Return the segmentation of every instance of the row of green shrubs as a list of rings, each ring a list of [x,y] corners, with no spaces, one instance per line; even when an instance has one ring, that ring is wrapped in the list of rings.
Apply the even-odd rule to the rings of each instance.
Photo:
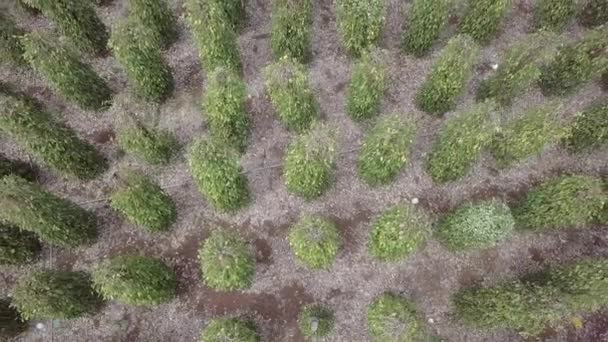
[[[586,27],[594,27],[602,24],[608,22],[608,4],[603,0],[586,0],[582,1],[570,0],[541,0],[536,4],[535,19],[536,27],[540,29],[546,29],[556,31],[562,31],[572,20],[576,16],[581,24]]]

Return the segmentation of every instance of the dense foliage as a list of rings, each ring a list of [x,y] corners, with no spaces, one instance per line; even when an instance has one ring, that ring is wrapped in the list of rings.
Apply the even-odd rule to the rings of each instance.
[[[118,145],[125,151],[150,164],[159,165],[167,164],[174,153],[178,148],[178,143],[176,138],[171,132],[155,128],[147,127],[142,120],[132,115],[126,115],[124,120],[119,123],[116,134]]]
[[[21,177],[30,181],[35,181],[36,175],[36,170],[30,164],[23,161],[12,159],[6,158],[4,155],[0,154],[0,178],[4,177],[4,176],[13,174]]]
[[[369,52],[364,52],[358,62],[354,65],[350,80],[347,88],[346,111],[352,119],[359,121],[372,118],[378,115],[381,102],[387,87],[386,53],[381,50],[373,50]]]
[[[290,229],[289,236],[289,243],[299,261],[306,266],[313,269],[327,269],[332,265],[337,255],[341,245],[341,239],[338,229],[334,223],[327,219],[319,216],[305,215]]]
[[[297,60],[302,63],[308,60],[311,54],[311,41],[313,18],[313,6],[311,0],[273,0],[272,17],[271,42],[271,46],[273,53],[276,58],[281,58],[286,56]]]
[[[421,57],[428,53],[436,41],[447,24],[449,11],[451,6],[451,0],[414,0],[409,12],[407,27],[403,39],[403,47],[404,51],[417,57]]]
[[[260,338],[256,330],[255,325],[251,322],[233,318],[221,318],[212,320],[205,328],[202,333],[201,342],[220,342],[227,341],[250,342],[259,342]]]
[[[573,18],[576,12],[576,0],[541,0],[536,4],[535,25],[540,29],[546,29],[554,31],[561,31]]]
[[[364,51],[372,46],[379,39],[385,20],[386,4],[386,0],[336,0],[336,13],[338,25],[343,44],[348,51],[357,57]]]
[[[35,234],[31,232],[21,230],[16,227],[0,223],[0,265],[4,264],[13,265],[21,265],[33,261],[39,253],[41,246]]]
[[[4,341],[5,339],[8,340],[12,337],[27,329],[27,323],[22,319],[20,314],[15,308],[11,306],[11,302],[9,298],[2,298],[0,301],[0,340]]]
[[[368,324],[370,336],[373,342],[411,342],[422,341],[426,336],[423,325],[412,304],[405,298],[389,293],[385,293],[376,299],[368,308]]]
[[[582,25],[588,27],[593,27],[601,25],[608,22],[608,2],[604,0],[584,0],[582,9],[579,13],[579,19]]]
[[[25,60],[23,58],[23,47],[18,37],[24,34],[23,30],[19,29],[11,17],[4,13],[0,13],[0,65],[3,64],[15,65],[19,66],[25,64]]]
[[[573,122],[568,128],[567,133],[563,140],[564,145],[570,150],[577,152],[602,146],[608,144],[608,101],[606,102],[592,105],[586,108],[581,112],[577,114]]]
[[[468,35],[472,37],[477,41],[481,43],[486,43],[494,37],[501,27],[505,17],[511,6],[512,0],[468,0],[466,12],[460,26],[460,32]]]
[[[329,334],[333,328],[334,324],[334,318],[333,311],[323,306],[311,304],[312,305],[307,305],[302,308],[298,316],[298,326],[301,334],[306,337],[311,338],[323,337]]]
[[[177,34],[175,19],[166,0],[128,0],[129,13],[129,17],[133,19],[137,24],[139,26],[146,28],[162,46],[168,46],[175,38]]]

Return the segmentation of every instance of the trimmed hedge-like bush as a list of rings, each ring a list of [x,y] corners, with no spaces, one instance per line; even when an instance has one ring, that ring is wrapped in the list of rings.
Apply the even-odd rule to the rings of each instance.
[[[302,308],[298,316],[298,325],[300,333],[307,338],[315,338],[327,336],[332,331],[334,324],[334,315],[332,310],[320,305],[307,305]]]
[[[23,58],[23,47],[19,39],[19,36],[23,35],[24,31],[18,28],[12,18],[6,14],[0,13],[0,64],[10,64],[19,66],[26,64]]]
[[[144,125],[143,121],[131,115],[127,115],[125,121],[120,123],[117,129],[117,136],[118,145],[125,151],[148,163],[155,165],[163,165],[168,163],[174,153],[178,148],[178,143],[176,137],[170,132],[148,127]]]
[[[302,63],[308,60],[311,54],[311,42],[313,18],[313,6],[311,0],[273,0],[271,39],[271,46],[273,53],[276,58],[281,58],[286,56],[297,60]]]
[[[435,62],[425,82],[418,91],[415,100],[417,107],[426,112],[432,114],[441,115],[455,108],[458,100],[463,93],[470,78],[472,73],[473,66],[477,58],[479,48],[471,38],[467,36],[460,35],[451,39],[438,58]]]
[[[404,51],[417,57],[421,57],[427,54],[439,37],[446,25],[451,4],[450,0],[414,0],[409,12],[407,28],[403,37],[403,47]]]
[[[577,114],[573,122],[567,130],[567,134],[563,140],[563,144],[571,151],[578,152],[588,149],[596,148],[608,144],[608,102],[605,102],[587,107],[582,112]]]
[[[250,121],[246,110],[247,92],[245,84],[236,73],[225,68],[221,67],[214,70],[208,77],[208,83],[206,93],[203,102],[203,108],[210,130],[211,135],[217,140],[227,144],[242,152],[246,150],[248,138],[250,133]]]
[[[89,275],[81,272],[71,272],[48,270],[44,271],[37,271],[21,279],[12,291],[12,304],[20,313],[24,319],[71,319],[79,317],[91,312],[100,304],[100,299],[93,289]]]
[[[220,342],[227,341],[250,342],[259,342],[260,338],[253,323],[234,318],[221,318],[212,320],[205,328],[202,333],[201,342]]]
[[[287,58],[281,58],[279,61],[269,66],[265,70],[265,74],[267,91],[271,101],[281,120],[288,129],[300,132],[308,130],[314,121],[319,115],[317,110],[317,106],[311,86],[304,66],[293,59]]]
[[[7,341],[11,338],[26,330],[27,328],[27,323],[23,320],[22,320],[21,316],[17,310],[11,306],[11,302],[9,298],[2,298],[0,301],[0,340],[4,341],[5,338]]]
[[[385,293],[376,299],[368,308],[367,314],[370,337],[373,342],[413,342],[423,340],[426,336],[423,325],[412,304],[405,298],[389,293]]]
[[[505,17],[511,6],[512,0],[468,0],[466,12],[460,25],[460,32],[468,35],[472,37],[477,41],[481,43],[486,43],[496,35],[501,27]]]
[[[546,29],[554,31],[561,31],[570,23],[576,12],[576,0],[541,0],[536,4],[535,23],[536,27],[540,29]]]
[[[234,150],[219,142],[205,139],[200,139],[193,144],[188,155],[188,162],[190,171],[200,191],[213,206],[224,211],[235,211],[242,208],[247,205],[250,199],[250,195],[248,187],[248,181],[238,160],[238,153]]]
[[[359,176],[368,184],[372,186],[384,185],[393,181],[409,160],[410,152],[410,148],[414,138],[415,132],[415,127],[398,116],[394,115],[385,118],[378,122],[365,138],[358,157],[357,168]]]
[[[37,256],[41,248],[40,244],[35,234],[31,232],[21,230],[16,227],[11,226],[0,223],[0,264],[16,265],[20,265],[28,263],[34,260]]]
[[[230,26],[236,33],[243,27],[246,22],[246,7],[247,1],[241,0],[206,0],[203,2],[207,2],[209,7],[209,11],[213,13],[214,16],[221,16],[225,17],[228,22],[231,26]]]
[[[499,166],[505,168],[510,166],[531,156],[536,155],[542,151],[544,147],[553,142],[559,140],[564,131],[557,117],[557,113],[558,107],[554,105],[540,105],[527,110],[518,118],[508,123],[497,132],[490,147],[493,155],[496,159]]]
[[[312,269],[327,269],[332,265],[337,255],[341,245],[341,239],[338,229],[334,223],[327,219],[319,216],[303,216],[291,229],[289,233],[289,243],[299,261],[306,266]]]
[[[116,300],[124,304],[133,305],[151,306],[161,304],[169,301],[176,296],[177,281],[174,274],[168,266],[158,259],[141,256],[119,256],[105,260],[97,266],[92,274],[92,279],[95,289],[107,300]]]
[[[438,231],[438,235],[441,241],[452,250],[462,250],[484,248],[491,247],[507,238],[514,230],[515,222],[510,210],[506,204],[495,201],[488,201],[480,203],[463,205],[442,219]]]
[[[496,104],[492,101],[487,101],[474,106],[470,109],[451,118],[444,125],[434,143],[426,164],[427,171],[436,182],[443,183],[457,180],[467,174],[478,158],[483,148],[491,142],[495,128],[491,116],[496,110]]]
[[[604,0],[586,0],[579,14],[579,20],[582,25],[586,27],[593,27],[598,26],[604,23],[608,22],[608,3]]]
[[[601,214],[603,206],[608,200],[608,196],[602,190],[602,179],[584,176],[563,176],[546,182],[531,190],[523,200],[512,210],[519,229],[542,230],[572,228],[580,228],[596,221]]]
[[[153,180],[143,175],[132,172],[127,172],[125,176],[121,179],[124,184],[111,195],[111,207],[125,215],[128,221],[150,232],[158,232],[167,231],[177,218],[177,211],[174,201]]]
[[[369,119],[378,115],[382,99],[387,87],[387,82],[386,53],[381,50],[371,50],[373,51],[363,53],[359,61],[354,65],[350,80],[347,89],[346,111],[353,120],[360,121],[365,119]]]
[[[336,13],[338,25],[344,47],[353,55],[358,56],[367,49],[376,43],[380,36],[385,21],[386,11],[386,0],[336,0]]]
[[[25,162],[19,160],[7,159],[4,155],[0,154],[0,178],[4,177],[4,176],[13,174],[21,177],[30,181],[35,181],[36,175],[34,168],[29,164]]]
[[[29,182],[17,176],[6,176],[0,180],[0,221],[4,221],[23,229],[36,233],[42,240],[54,245],[62,247],[72,247],[91,242],[96,236],[96,221],[93,215],[70,201],[63,199],[43,190],[39,185]]]
[[[398,261],[410,255],[423,246],[430,232],[430,223],[428,217],[418,210],[408,205],[398,205],[386,211],[376,218],[372,226],[370,234],[368,247],[371,255],[380,260],[385,261]]]
[[[118,61],[124,68],[128,78],[134,89],[136,94],[146,101],[157,102],[162,102],[171,95],[174,85],[170,69],[163,59],[159,49],[157,38],[149,38],[156,33],[149,27],[144,27],[134,20],[124,19],[114,25],[109,43]]]
[[[161,46],[168,46],[176,38],[177,34],[175,19],[166,0],[128,0],[129,18],[132,18],[137,24],[139,26],[146,28],[155,37],[154,39],[159,42]]]
[[[203,280],[207,286],[217,290],[228,291],[249,288],[253,282],[255,271],[255,259],[246,241],[235,233],[224,231],[214,231],[203,244],[198,254],[201,266]]]
[[[112,99],[112,92],[104,80],[95,73],[91,66],[81,61],[79,56],[68,47],[60,43],[54,38],[47,34],[31,33],[24,35],[21,39],[24,49],[24,57],[39,74],[59,93],[66,99],[87,110],[101,110],[109,106]]]
[[[100,53],[106,50],[108,35],[106,28],[96,13],[92,2],[80,0],[25,0],[26,3],[39,10],[46,16],[54,22],[63,34],[71,40],[73,44],[83,51],[95,53]]]
[[[106,169],[107,164],[101,155],[95,150],[93,146],[82,140],[68,127],[56,121],[48,114],[41,111],[32,102],[25,98],[19,98],[0,94],[0,130],[15,140],[29,152],[58,173],[86,180],[94,178]]]
[[[320,196],[326,192],[331,186],[336,155],[335,148],[335,140],[333,132],[328,127],[322,126],[317,126],[305,135],[297,137],[288,146],[284,163],[283,174],[287,188],[291,192],[307,200],[311,200]]]

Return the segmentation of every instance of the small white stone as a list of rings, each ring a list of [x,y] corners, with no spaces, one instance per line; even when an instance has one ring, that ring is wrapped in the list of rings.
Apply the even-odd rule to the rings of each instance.
[[[434,319],[433,318],[429,318],[428,321],[428,323],[434,323]]]
[[[36,329],[41,330],[43,330],[45,327],[46,326],[42,323],[37,323],[36,325]]]
[[[491,64],[491,68],[494,70],[497,70],[498,66],[498,64]]]
[[[411,201],[412,204],[417,204],[419,203],[419,199],[417,198],[412,198]]]

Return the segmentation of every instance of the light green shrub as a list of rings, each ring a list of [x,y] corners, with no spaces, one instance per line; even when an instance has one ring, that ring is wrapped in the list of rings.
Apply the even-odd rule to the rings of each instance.
[[[311,0],[273,0],[272,17],[271,42],[271,46],[273,53],[276,58],[289,57],[303,63],[309,59],[311,55],[311,41],[313,18],[313,6]]]
[[[0,64],[6,64],[20,66],[26,64],[23,58],[23,47],[18,37],[24,34],[24,31],[18,28],[12,18],[5,14],[0,13]]]
[[[279,61],[269,66],[265,70],[265,74],[267,91],[271,101],[281,120],[288,129],[300,132],[308,130],[314,121],[319,115],[317,111],[317,106],[311,86],[304,66],[293,59],[287,58],[281,58]]]
[[[174,153],[179,147],[176,137],[170,132],[154,128],[148,127],[144,124],[144,120],[139,119],[132,115],[126,115],[124,120],[119,123],[116,134],[118,145],[125,151],[148,163],[155,165],[163,165],[168,163]]]
[[[604,0],[585,0],[582,9],[579,13],[579,20],[582,25],[586,27],[593,27],[601,25],[608,22],[608,3]]]
[[[538,29],[546,29],[554,31],[561,31],[567,26],[574,16],[576,12],[576,0],[541,0],[536,4],[535,15],[535,24]]]
[[[21,316],[17,310],[11,306],[11,302],[9,298],[2,298],[0,301],[0,340],[5,340],[9,341],[13,337],[26,330],[27,328],[27,323],[23,320],[22,320]]]
[[[219,67],[209,74],[206,94],[204,95],[203,108],[211,134],[215,139],[233,147],[242,153],[246,150],[248,138],[250,133],[250,121],[248,116],[246,107],[247,95],[247,90],[243,81],[239,78],[237,74],[223,67]]]
[[[224,231],[213,231],[204,243],[198,254],[201,266],[202,276],[206,285],[217,290],[228,291],[249,288],[253,282],[255,271],[255,259],[247,244],[248,243],[235,233]]]
[[[298,316],[298,325],[300,333],[307,338],[314,338],[325,337],[332,331],[334,324],[334,318],[333,311],[321,305],[307,305],[302,308]]]
[[[432,114],[441,115],[455,108],[458,100],[463,93],[470,78],[472,73],[473,66],[477,58],[478,51],[478,47],[472,39],[466,36],[459,35],[451,39],[438,58],[435,62],[425,82],[419,90],[416,95],[415,101],[418,108],[428,113]]]
[[[339,29],[344,47],[353,55],[358,56],[367,49],[376,43],[380,36],[385,21],[386,11],[386,0],[336,0],[336,15]]]
[[[390,293],[386,293],[377,298],[368,308],[367,314],[370,337],[373,342],[409,342],[424,341],[426,335],[422,322],[418,316],[413,306],[407,299]]]
[[[381,50],[373,50],[369,52],[364,52],[358,62],[354,65],[350,80],[347,89],[346,111],[353,120],[359,121],[377,116],[379,112],[381,102],[387,88],[387,78],[386,53]]]
[[[436,182],[443,183],[457,180],[467,174],[478,158],[483,148],[491,142],[496,127],[492,122],[492,113],[496,111],[496,104],[492,101],[485,102],[475,105],[470,109],[449,119],[441,129],[434,143],[426,164],[427,171]]]
[[[243,27],[246,21],[246,8],[247,1],[239,0],[204,0],[208,3],[209,11],[214,13],[214,16],[218,16],[221,15],[226,18],[232,29],[237,32]]]
[[[512,0],[468,0],[465,14],[460,25],[460,33],[466,34],[470,36],[480,43],[486,43],[494,37],[500,29],[508,11],[511,8]]]
[[[19,160],[7,159],[4,155],[0,154],[0,178],[4,177],[4,176],[13,174],[21,177],[30,181],[35,181],[36,175],[34,168],[29,164],[25,162]]]
[[[253,323],[249,321],[245,321],[234,318],[219,318],[211,321],[205,328],[202,333],[201,342],[218,342],[227,341],[250,342],[260,342],[260,338]]]
[[[168,46],[176,38],[177,34],[175,19],[166,0],[128,0],[129,18],[131,18],[138,24],[136,25],[146,28],[155,37],[154,39],[159,42],[161,46]]]
[[[588,149],[596,148],[608,144],[608,101],[601,103],[592,105],[586,108],[581,112],[577,114],[572,124],[568,127],[566,135],[563,140],[563,144],[571,151],[578,152]]]
[[[39,241],[37,240],[36,235],[31,232],[21,230],[16,227],[11,226],[0,223],[0,264],[11,265],[20,265],[28,263],[34,260],[37,256],[41,248]]]
[[[572,264],[555,267],[550,271],[549,282],[558,288],[563,295],[562,299],[570,311],[581,312],[591,312],[599,310],[608,305],[608,260],[604,259],[588,259]]]
[[[404,51],[417,57],[421,57],[427,54],[439,37],[441,33],[447,24],[448,16],[451,6],[451,0],[414,0],[409,12],[407,28],[403,37],[403,47]]]
[[[341,245],[341,240],[338,229],[334,223],[329,220],[319,216],[311,216],[307,215],[300,218],[296,224],[290,229],[289,236],[289,243],[299,261],[306,266],[312,269],[327,269],[332,265],[337,255]]]

